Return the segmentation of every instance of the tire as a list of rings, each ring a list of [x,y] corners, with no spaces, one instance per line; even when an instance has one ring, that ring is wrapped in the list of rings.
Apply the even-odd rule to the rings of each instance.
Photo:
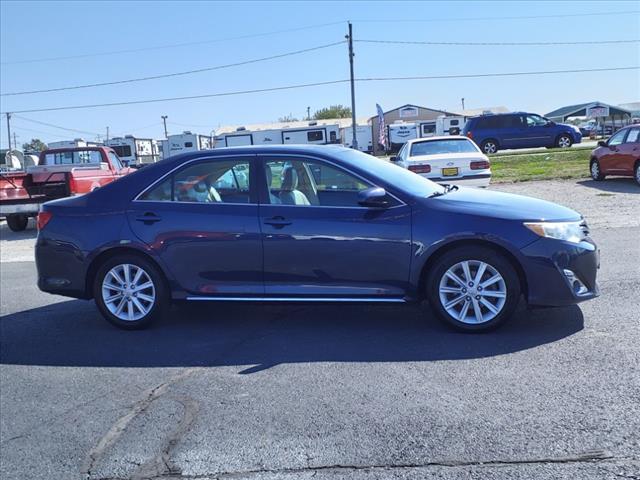
[[[637,184],[640,185],[640,160],[637,160],[634,167],[634,178]]]
[[[24,231],[28,224],[28,217],[25,215],[17,214],[13,214],[6,217],[7,224],[10,230],[14,232]]]
[[[492,139],[489,139],[484,141],[481,144],[481,149],[483,153],[487,154],[496,153],[498,150],[498,142]]]
[[[604,180],[606,176],[602,173],[600,165],[598,160],[596,159],[592,159],[590,163],[590,170],[591,178],[596,181],[600,181]]]
[[[93,287],[94,298],[97,306],[104,318],[117,327],[128,330],[135,330],[145,328],[162,316],[168,311],[169,303],[169,295],[164,276],[156,266],[149,261],[136,255],[119,255],[107,260],[97,271]],[[120,294],[122,283],[115,279],[126,280],[125,268],[129,268],[129,287],[124,292],[124,297]],[[134,284],[140,287],[137,291],[130,288]],[[105,299],[116,297],[111,303]],[[136,275],[138,271],[142,272],[136,281]],[[114,277],[110,272],[116,273]]]
[[[440,319],[457,330],[465,332],[485,332],[495,329],[511,317],[516,308],[520,298],[521,290],[519,278],[513,266],[503,255],[489,248],[480,246],[464,246],[445,253],[432,267],[427,280],[427,297],[434,311]],[[481,284],[477,286],[477,275],[482,267]],[[449,277],[450,273],[455,275],[465,286]],[[468,268],[471,278],[465,273],[465,263]],[[498,279],[487,283],[491,279],[495,279],[497,274]],[[487,308],[487,304],[491,305],[492,309]],[[478,315],[483,320],[477,321]]]
[[[566,134],[560,134],[556,140],[556,147],[559,148],[567,148],[571,147],[573,143],[573,139],[570,135]]]

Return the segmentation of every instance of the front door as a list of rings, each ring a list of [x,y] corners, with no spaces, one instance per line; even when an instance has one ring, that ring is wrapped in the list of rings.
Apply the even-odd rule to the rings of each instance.
[[[599,159],[601,171],[605,174],[625,173],[625,154],[624,141],[627,134],[628,130],[620,130],[607,140],[607,147],[604,147],[604,151]]]
[[[233,156],[233,157],[201,159],[187,164],[142,194],[139,199],[132,202],[128,214],[129,222],[134,233],[158,254],[183,291],[192,296],[218,297],[244,295],[263,295],[262,268],[262,244],[258,213],[257,193],[253,186],[255,156]]]
[[[263,232],[265,293],[269,296],[286,297],[326,297],[338,299],[363,298],[401,299],[407,291],[411,256],[411,208],[393,197],[389,197],[390,207],[382,210],[362,207],[357,202],[358,191],[373,186],[369,182],[324,160],[292,156],[263,156],[265,176],[262,183],[269,186],[263,190],[263,203],[260,207],[260,219]]]
[[[554,145],[553,130],[549,121],[539,115],[531,114],[525,115],[525,129],[526,127],[525,135],[524,146],[531,147],[545,147]]]

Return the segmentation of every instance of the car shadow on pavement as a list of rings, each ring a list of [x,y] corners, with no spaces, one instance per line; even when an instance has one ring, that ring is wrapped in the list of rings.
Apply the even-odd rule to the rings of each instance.
[[[35,219],[29,219],[29,223],[25,231],[15,232],[10,229],[5,221],[0,221],[0,240],[5,241],[12,241],[28,239],[35,239],[37,235],[37,230],[35,226]]]
[[[239,366],[239,373],[253,373],[283,363],[332,362],[391,362],[471,359],[512,353],[560,340],[583,329],[583,314],[577,306],[530,311],[520,308],[513,319],[496,331],[486,334],[466,334],[453,331],[435,319],[428,307],[406,306],[304,304],[300,305],[214,304],[186,305],[174,308],[169,316],[147,330],[126,332],[113,327],[101,318],[92,302],[71,300],[0,317],[0,364],[89,367],[172,367],[195,366]]]
[[[577,183],[582,186],[600,190],[604,192],[617,193],[623,193],[640,194],[640,187],[632,177],[614,177],[612,178],[608,178],[603,181],[585,180],[578,181]]]

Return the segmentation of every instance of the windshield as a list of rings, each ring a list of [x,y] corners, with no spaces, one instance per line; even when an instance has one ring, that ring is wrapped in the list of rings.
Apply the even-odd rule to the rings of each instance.
[[[463,139],[452,139],[434,140],[412,143],[410,155],[411,156],[465,153],[475,153],[478,151],[474,144],[470,141],[462,138]]]
[[[338,157],[349,165],[365,171],[372,176],[413,196],[423,197],[427,197],[437,193],[445,193],[445,188],[427,179],[404,168],[382,159],[351,149],[341,149],[340,153]]]

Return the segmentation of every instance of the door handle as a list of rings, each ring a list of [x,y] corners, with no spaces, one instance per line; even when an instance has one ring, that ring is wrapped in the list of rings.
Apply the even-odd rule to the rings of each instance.
[[[276,216],[269,219],[265,220],[264,224],[270,225],[276,228],[281,228],[285,226],[290,225],[292,222],[285,219],[284,217],[280,216]]]
[[[160,217],[155,214],[151,212],[147,212],[142,215],[137,216],[134,220],[142,222],[146,224],[151,224],[157,222],[161,220],[161,217]]]

